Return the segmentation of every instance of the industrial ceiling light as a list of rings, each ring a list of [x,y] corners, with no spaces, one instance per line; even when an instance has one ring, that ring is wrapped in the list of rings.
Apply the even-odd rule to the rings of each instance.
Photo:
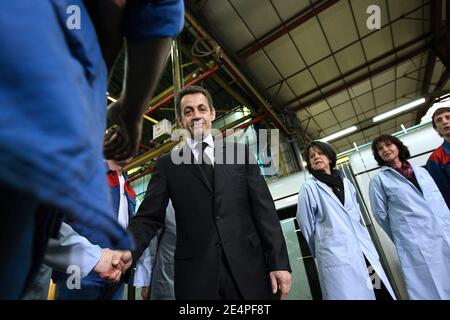
[[[353,126],[337,132],[321,139],[320,140],[320,141],[327,142],[334,140],[338,138],[346,135],[352,132],[357,130],[358,128],[357,126]]]
[[[426,99],[424,98],[420,98],[422,99],[415,100],[404,105],[389,111],[376,116],[372,119],[374,123],[385,119],[413,108],[424,103],[425,103]]]

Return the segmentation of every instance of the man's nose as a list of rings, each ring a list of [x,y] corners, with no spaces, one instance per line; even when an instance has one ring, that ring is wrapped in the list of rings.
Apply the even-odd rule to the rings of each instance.
[[[200,119],[200,114],[198,110],[196,109],[194,109],[193,112],[193,117],[194,121],[196,119]]]

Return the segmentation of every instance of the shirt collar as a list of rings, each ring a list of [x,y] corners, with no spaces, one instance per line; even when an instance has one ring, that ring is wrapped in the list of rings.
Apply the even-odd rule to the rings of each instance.
[[[192,150],[195,150],[199,142],[199,141],[193,139],[189,137],[187,137],[187,143]],[[214,142],[211,134],[207,135],[202,142],[206,142],[210,147],[214,147]]]

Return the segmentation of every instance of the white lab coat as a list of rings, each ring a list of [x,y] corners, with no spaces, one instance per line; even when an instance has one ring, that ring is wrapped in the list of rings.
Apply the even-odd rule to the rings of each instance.
[[[389,167],[382,167],[380,172],[370,181],[370,200],[373,213],[378,222],[395,244],[406,284],[408,294],[410,299],[450,299],[450,212],[440,192],[432,178],[425,169],[413,165],[414,172],[422,193],[410,182],[398,172]]]
[[[323,298],[327,300],[335,299],[342,300],[352,299],[371,300],[375,299],[372,283],[378,284],[381,279],[391,295],[395,299],[394,293],[379,260],[378,254],[372,242],[369,234],[361,219],[359,206],[357,202],[356,192],[353,186],[347,179],[343,177],[345,193],[345,206],[342,205],[330,187],[311,176],[302,187],[299,193],[297,219],[303,234],[310,248],[312,255],[316,258]],[[364,255],[380,278],[376,280],[371,279],[365,262]]]

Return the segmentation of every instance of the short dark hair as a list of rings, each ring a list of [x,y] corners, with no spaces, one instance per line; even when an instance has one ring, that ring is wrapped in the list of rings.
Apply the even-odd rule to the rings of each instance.
[[[181,118],[182,113],[181,106],[181,102],[182,98],[186,95],[200,93],[204,95],[207,99],[209,107],[211,111],[214,109],[213,102],[211,95],[207,90],[202,87],[194,85],[192,86],[186,87],[181,90],[177,95],[175,99],[175,107],[179,118]]]
[[[372,142],[372,146],[371,146],[374,158],[379,165],[382,166],[386,165],[386,163],[381,157],[378,153],[377,146],[382,142],[390,144],[395,144],[397,147],[399,151],[399,158],[402,163],[403,163],[410,157],[410,153],[408,148],[404,145],[402,141],[396,137],[391,135],[383,134],[378,137]]]
[[[304,155],[303,155],[305,159],[307,164],[307,168],[310,173],[314,172],[313,171],[309,158],[309,150],[313,147],[315,147],[319,149],[330,161],[330,169],[332,172],[335,167],[337,159],[336,153],[333,149],[328,143],[320,141],[316,140],[318,141],[313,141],[309,143],[304,151]]]
[[[441,114],[446,112],[450,112],[450,107],[442,107],[435,110],[432,116],[432,124],[434,129],[438,129],[437,128],[435,121],[435,118]]]

